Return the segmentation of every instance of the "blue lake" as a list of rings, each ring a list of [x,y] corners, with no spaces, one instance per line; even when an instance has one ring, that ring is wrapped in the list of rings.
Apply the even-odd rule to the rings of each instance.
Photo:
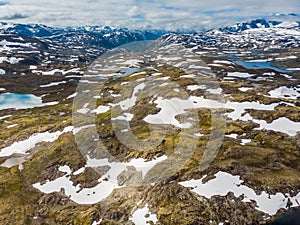
[[[245,61],[241,60],[242,57],[236,55],[230,54],[223,54],[219,56],[226,56],[234,63],[243,67],[247,69],[251,69],[255,70],[262,69],[271,69],[273,70],[281,73],[294,72],[293,70],[288,70],[276,67],[270,65],[271,62],[263,61]],[[264,54],[255,52],[254,52],[249,55],[250,56],[255,56],[259,57],[264,56]]]
[[[41,98],[31,94],[18,94],[10,93],[6,93],[4,94],[0,94],[0,110],[11,108],[19,109],[23,109],[36,107],[43,106],[42,100]]]
[[[288,70],[275,67],[270,65],[270,62],[260,62],[252,61],[254,62],[244,61],[233,61],[234,63],[243,67],[247,69],[255,69],[253,70],[260,69],[271,69],[278,72],[284,73],[289,72],[293,72],[292,70]]]

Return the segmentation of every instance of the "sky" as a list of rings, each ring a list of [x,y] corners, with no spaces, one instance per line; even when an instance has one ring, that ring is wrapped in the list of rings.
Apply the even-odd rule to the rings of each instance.
[[[235,22],[246,21],[256,18],[267,18],[279,13],[287,14],[292,13],[300,14],[300,0],[195,0],[59,0],[0,0],[0,21],[18,23],[35,23],[58,27],[73,26],[98,25],[102,26],[107,25],[115,27],[127,27],[131,29],[141,29],[145,28],[175,30],[196,30],[216,28],[234,24]]]

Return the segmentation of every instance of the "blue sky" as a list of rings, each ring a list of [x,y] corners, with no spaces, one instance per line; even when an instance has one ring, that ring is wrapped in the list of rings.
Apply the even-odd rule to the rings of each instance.
[[[40,23],[48,25],[61,27],[66,26],[97,25],[107,25],[120,27],[137,28],[152,28],[174,30],[190,29],[194,30],[215,28],[236,23],[234,22],[249,20],[256,18],[269,17],[277,13],[300,13],[300,0],[287,0],[283,1],[275,0],[211,0],[207,1],[201,0],[60,0],[8,0],[6,1],[0,1],[0,21],[19,23]]]

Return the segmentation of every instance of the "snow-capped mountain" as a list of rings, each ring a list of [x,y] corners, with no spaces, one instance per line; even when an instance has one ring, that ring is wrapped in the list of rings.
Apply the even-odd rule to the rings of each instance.
[[[262,19],[258,19],[248,22],[238,23],[231,27],[227,27],[208,31],[184,33],[170,33],[160,30],[130,30],[126,28],[118,28],[95,26],[56,28],[43,25],[29,24],[18,24],[0,23],[0,54],[22,54],[24,58],[35,61],[38,63],[49,61],[49,54],[54,59],[68,64],[77,62],[74,58],[79,62],[89,62],[97,57],[107,50],[126,43],[143,40],[152,40],[161,37],[161,40],[165,42],[179,43],[187,47],[199,49],[205,48],[230,49],[245,49],[259,51],[274,51],[294,48],[300,46],[300,26],[298,22],[285,21],[281,22],[273,20],[269,21]]]
[[[234,32],[238,32],[250,29],[261,28],[268,28],[273,27],[280,24],[282,22],[274,21],[268,21],[264,19],[257,19],[249,22],[245,22],[237,23],[233,26],[222,28],[219,30],[223,31]]]
[[[233,26],[222,28],[221,27],[220,31],[235,32],[239,32],[252,29],[261,28],[272,28],[276,27],[295,28],[299,28],[300,26],[300,22],[293,22],[287,21],[283,22],[279,21],[269,21],[265,19],[257,19],[249,22],[243,22],[237,23]]]
[[[165,40],[172,42],[181,43],[185,46],[199,48],[208,47],[223,49],[246,49],[260,51],[270,51],[294,48],[300,46],[300,22],[296,22],[286,21],[282,22],[276,21],[268,21],[264,19],[258,19],[248,22],[238,23],[234,26],[211,30],[204,32],[198,32],[190,34],[169,34],[165,36]]]
[[[70,44],[71,41],[74,44],[79,44],[87,46],[95,45],[107,48],[110,48],[130,42],[142,40],[152,40],[156,39],[167,32],[160,30],[130,30],[126,28],[114,28],[107,26],[102,27],[100,26],[88,26],[76,27],[56,28],[43,25],[33,24],[16,24],[0,23],[0,29],[2,33],[9,33],[18,34],[22,36],[33,37],[37,37],[54,41],[63,42]]]
[[[0,53],[11,54],[19,54],[26,55],[30,58],[34,57],[45,60],[36,60],[38,64],[43,61],[47,62],[48,58],[47,56],[50,55],[61,62],[70,63],[75,63],[72,61],[68,61],[70,57],[76,56],[80,62],[86,62],[91,60],[100,55],[107,50],[129,42],[145,40],[152,40],[156,39],[165,33],[165,31],[157,30],[130,30],[126,28],[114,28],[107,26],[103,27],[99,26],[70,27],[62,28],[56,28],[43,25],[33,24],[11,24],[2,22],[4,23],[0,23],[0,46],[2,46]]]

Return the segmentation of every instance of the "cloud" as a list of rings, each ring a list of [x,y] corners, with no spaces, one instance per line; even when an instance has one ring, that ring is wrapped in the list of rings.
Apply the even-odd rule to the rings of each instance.
[[[127,13],[127,15],[131,17],[137,14],[138,12],[138,7],[135,5],[131,7]]]
[[[12,14],[4,16],[0,16],[0,19],[3,20],[13,20],[20,19],[24,19],[29,17],[30,16],[19,13],[15,13],[13,14]]]
[[[223,26],[232,24],[237,21],[265,17],[272,14],[279,13],[291,13],[300,11],[300,4],[299,0],[286,0],[283,5],[281,1],[265,0],[245,0],[241,2],[240,0],[213,0],[207,1],[185,0],[104,0],[66,0],[62,1],[52,0],[40,0],[38,5],[34,0],[7,0],[7,4],[0,7],[1,20],[10,20],[15,22],[32,23],[41,23],[58,27],[69,26],[94,25],[108,25],[135,28],[143,28],[148,27],[173,30],[182,29],[205,29]]]

